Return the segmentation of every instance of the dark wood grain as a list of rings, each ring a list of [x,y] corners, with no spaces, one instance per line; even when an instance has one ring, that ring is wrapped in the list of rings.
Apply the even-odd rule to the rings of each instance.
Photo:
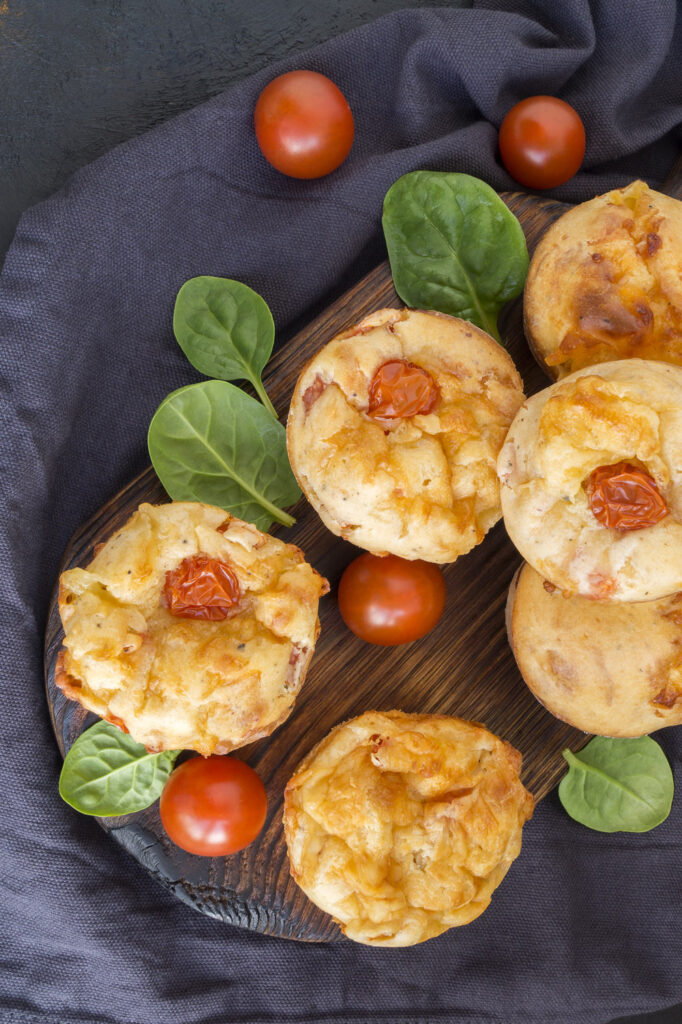
[[[480,546],[445,570],[449,596],[440,625],[422,640],[403,647],[381,648],[363,644],[341,622],[334,596],[339,576],[358,550],[330,534],[303,498],[294,511],[296,525],[284,533],[331,582],[333,592],[320,603],[321,635],[309,674],[291,717],[272,736],[238,752],[257,770],[267,787],[269,808],[265,830],[249,848],[233,857],[211,860],[186,855],[169,842],[160,824],[157,806],[126,818],[100,819],[100,824],[156,878],[179,897],[205,914],[269,934],[313,941],[340,939],[340,933],[329,917],[312,905],[290,878],[281,823],[283,787],[305,753],[337,723],[370,708],[445,713],[479,721],[523,752],[523,781],[539,800],[555,786],[565,767],[560,751],[566,746],[579,750],[588,737],[551,716],[534,698],[519,675],[506,638],[504,612],[507,588],[521,560],[499,523]],[[279,413],[284,416],[298,375],[306,361],[334,335],[377,308],[400,305],[387,264],[380,265],[280,350],[268,366],[264,383]],[[168,499],[150,467],[118,494],[72,537],[60,569],[89,563],[95,546],[120,527],[142,501],[160,502]],[[63,636],[54,599],[47,629],[45,658],[47,694],[56,736],[63,754],[92,717],[54,688],[54,664]],[[523,338],[521,304],[519,299],[502,312],[501,334],[531,394],[548,384]],[[522,223],[531,252],[546,228],[567,208],[563,204],[513,192],[502,196]]]

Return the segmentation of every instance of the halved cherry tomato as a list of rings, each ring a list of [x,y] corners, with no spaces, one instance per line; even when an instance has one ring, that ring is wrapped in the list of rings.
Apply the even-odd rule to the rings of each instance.
[[[540,190],[553,188],[565,183],[579,170],[584,157],[586,141],[584,125],[578,113],[565,101],[549,96],[535,96],[523,100],[512,107],[502,122],[499,135],[499,147],[503,163],[512,177],[522,185]]]
[[[225,619],[242,596],[238,577],[228,564],[217,559],[202,555],[195,555],[184,559],[177,568],[166,573],[163,595],[163,602],[170,614],[179,617],[217,621]]]
[[[428,371],[403,359],[394,359],[383,364],[376,370],[369,388],[369,415],[376,418],[387,419],[407,418],[420,414],[426,414],[434,410],[439,398],[438,387]]]
[[[377,645],[392,646],[410,642],[423,636],[437,624],[445,607],[446,593],[445,580],[439,568],[430,562],[405,560],[394,555],[380,557],[366,552],[351,562],[342,575],[338,592],[339,610],[348,628],[363,640]]]
[[[267,801],[264,785],[255,771],[245,763],[233,757],[215,755],[208,757],[193,757],[175,768],[167,780],[160,799],[160,813],[163,826],[172,841],[190,853],[206,856],[223,856],[239,851],[251,843],[262,829],[266,817]]]
[[[622,532],[639,530],[656,524],[668,515],[669,510],[653,478],[644,470],[625,461],[617,464],[599,467],[591,473],[586,482],[585,487],[591,510],[597,520],[604,526]]]
[[[266,160],[279,171],[291,177],[306,179],[321,177],[336,169],[346,158],[351,148],[354,135],[354,122],[350,108],[343,94],[328,77],[312,71],[301,70],[286,73],[276,78],[265,87],[258,98],[254,116],[257,142]]]

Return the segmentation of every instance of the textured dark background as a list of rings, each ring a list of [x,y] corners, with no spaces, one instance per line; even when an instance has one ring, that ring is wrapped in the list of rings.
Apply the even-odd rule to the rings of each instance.
[[[386,13],[419,4],[410,0],[179,0],[0,0],[0,128],[0,252],[4,255],[22,210],[58,189],[73,171],[125,140],[213,96],[242,77]],[[428,7],[470,6],[465,0],[430,0]]]
[[[420,4],[409,0],[319,0],[309,3],[291,0],[46,0],[0,0],[0,65],[2,72],[0,95],[0,260],[4,255],[21,212],[60,187],[72,172],[121,142],[210,97],[250,73],[390,11]],[[626,1019],[661,1024],[681,1024],[682,1007],[652,1015]],[[430,0],[429,7],[467,6],[465,1]]]

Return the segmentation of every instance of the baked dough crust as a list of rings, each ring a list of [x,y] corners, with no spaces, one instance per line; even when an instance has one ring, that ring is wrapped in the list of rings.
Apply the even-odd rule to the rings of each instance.
[[[284,826],[292,876],[316,905],[333,916],[350,939],[371,945],[408,946],[473,920],[487,908],[492,894],[521,850],[521,826],[532,814],[533,798],[520,782],[521,755],[506,742],[495,737],[481,725],[446,716],[369,711],[338,726],[309,753],[285,787]]]
[[[495,462],[510,422],[523,400],[522,382],[507,351],[474,325],[439,313],[384,308],[333,339],[307,364],[297,382],[288,417],[287,442],[292,468],[306,496],[330,531],[373,553],[447,563],[472,549],[501,517]],[[380,422],[367,415],[370,383],[378,367],[392,359],[404,359],[428,370],[439,388],[441,399],[434,412],[406,419]]]
[[[511,585],[507,606],[507,627],[509,640],[523,679],[536,697],[553,715],[581,730],[607,736],[640,736],[670,725],[682,724],[682,593],[643,603],[594,602],[580,597],[567,597],[550,585],[528,564],[520,569]]]
[[[157,506],[143,504],[117,533],[104,544],[86,569],[72,569],[61,574],[58,605],[66,635],[56,674],[57,686],[89,710],[129,731],[133,738],[151,750],[191,749],[205,755],[226,752],[269,734],[288,717],[304,679],[319,630],[318,599],[328,588],[326,582],[305,560],[300,549],[274,538],[214,507],[200,503],[176,502]],[[234,614],[220,622],[174,617],[160,603],[166,574],[186,558],[200,553],[227,562],[238,577],[242,596]]]
[[[523,557],[546,579],[565,592],[591,598],[625,601],[653,600],[682,590],[682,367],[651,361],[629,359],[584,368],[528,399],[513,422],[498,461],[502,506],[506,530]],[[630,532],[618,532],[601,525],[592,513],[583,484],[594,469],[626,461],[641,465],[654,479],[670,513],[656,525]]]
[[[544,235],[531,260],[524,295],[525,334],[540,363],[556,378],[586,366],[621,358],[636,357],[682,364],[682,277],[679,270],[682,257],[682,203],[650,189],[642,180],[574,207],[558,219]]]

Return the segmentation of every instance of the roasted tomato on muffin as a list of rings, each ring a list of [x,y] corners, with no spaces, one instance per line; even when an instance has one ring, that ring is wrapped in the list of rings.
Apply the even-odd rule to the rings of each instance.
[[[373,553],[447,564],[476,546],[500,517],[499,488],[495,471],[496,458],[512,419],[523,400],[522,382],[509,355],[485,333],[467,322],[435,312],[383,309],[333,339],[307,364],[296,385],[287,425],[287,442],[292,468],[306,496],[330,531]]]
[[[98,552],[86,569],[70,569],[61,575],[58,601],[65,635],[55,682],[72,699],[127,731],[150,750],[191,749],[203,754],[224,753],[271,733],[289,715],[306,673],[319,630],[318,601],[328,588],[325,580],[307,564],[301,551],[212,506],[184,501],[155,506],[144,504]]]
[[[682,367],[631,358],[582,369],[530,398],[516,416],[498,460],[505,528],[522,555],[544,578],[567,593],[599,600],[643,601],[656,599],[682,590]]]
[[[648,188],[644,182],[638,180],[627,187],[602,195],[569,210],[550,227],[538,246],[531,261],[524,296],[525,332],[537,359],[553,377],[560,377],[586,366],[622,358],[635,357],[682,364],[682,278],[679,270],[682,259],[682,203]]]
[[[533,798],[520,781],[521,754],[480,725],[445,716],[369,711],[334,728],[304,759],[285,789],[284,826],[292,876],[312,901],[335,918],[348,938],[371,945],[406,946],[437,936],[451,927],[466,924],[482,914],[521,848],[521,829],[533,812]]]
[[[567,597],[527,564],[517,574],[510,589],[507,605],[507,634],[520,671],[531,692],[552,714],[581,730],[606,736],[641,736],[661,728],[682,723],[682,592],[652,602],[595,602],[579,596]]]

